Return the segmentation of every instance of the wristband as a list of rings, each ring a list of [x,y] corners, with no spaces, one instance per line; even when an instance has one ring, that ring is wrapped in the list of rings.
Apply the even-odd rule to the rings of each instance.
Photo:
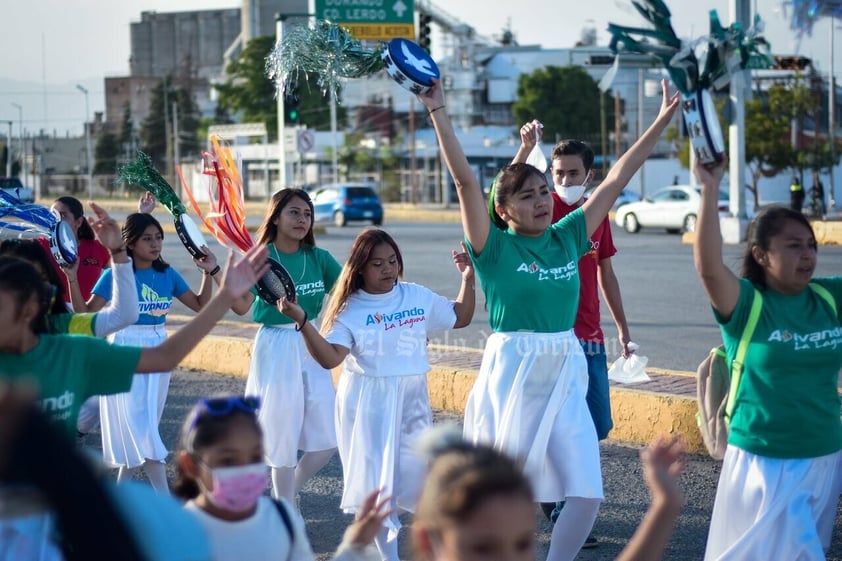
[[[213,276],[217,274],[221,269],[221,268],[218,264],[215,268],[208,272],[209,271],[203,271],[205,275]]]
[[[306,324],[308,320],[308,315],[306,311],[304,313],[304,318],[301,323],[300,325],[296,323],[296,325],[295,330],[299,332],[301,331]]]
[[[428,111],[428,115],[433,115],[431,114],[435,112],[446,107],[445,105],[442,105],[440,106]]]

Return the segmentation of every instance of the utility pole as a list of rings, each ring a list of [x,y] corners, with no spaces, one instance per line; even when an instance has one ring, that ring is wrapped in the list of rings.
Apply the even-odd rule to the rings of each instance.
[[[77,84],[76,88],[84,94],[85,98],[85,116],[84,123],[86,138],[87,166],[88,192],[89,199],[93,199],[93,159],[91,135],[90,124],[88,120],[90,115],[89,110],[89,91],[81,85]]]
[[[279,188],[285,187],[287,183],[286,162],[285,127],[285,107],[283,77],[279,75],[276,78],[277,119],[278,123],[278,139],[279,153],[278,157],[279,165]],[[283,38],[283,22],[286,17],[276,13],[276,46],[280,46]]]
[[[13,121],[9,120],[11,121],[7,121],[8,125],[7,141],[6,152],[6,177],[11,177],[12,158],[11,155],[11,141],[12,129]]]
[[[25,143],[23,135],[23,128],[22,124],[23,120],[22,114],[23,116],[22,105],[13,102],[10,104],[18,110],[19,118],[19,152],[20,152],[19,156],[21,159],[21,175],[23,178],[24,174],[23,174],[25,163],[26,158],[25,147]]]

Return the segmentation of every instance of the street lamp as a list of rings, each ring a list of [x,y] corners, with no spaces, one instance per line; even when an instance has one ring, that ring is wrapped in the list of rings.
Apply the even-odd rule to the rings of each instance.
[[[12,102],[11,105],[17,109],[19,114],[19,142],[20,148],[21,168],[22,173],[25,165],[25,147],[23,135],[23,129],[22,124],[23,120],[22,115],[22,107],[19,103]]]
[[[89,116],[89,93],[87,89],[81,85],[77,84],[76,88],[84,94],[85,98],[85,118],[84,123],[86,138],[87,164],[87,170],[89,193],[89,198],[93,199],[93,158],[91,142],[91,133],[88,120]]]

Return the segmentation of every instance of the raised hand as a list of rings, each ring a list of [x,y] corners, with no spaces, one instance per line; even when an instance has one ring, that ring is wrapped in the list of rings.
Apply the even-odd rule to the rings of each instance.
[[[543,135],[543,125],[538,120],[534,120],[523,125],[520,130],[521,145],[530,150],[540,141]]]
[[[728,161],[726,156],[721,162],[713,164],[703,164],[696,158],[694,169],[694,173],[704,188],[712,188],[718,191],[720,185],[726,169],[728,168]]]
[[[676,508],[681,508],[684,503],[684,496],[678,486],[678,481],[687,464],[684,454],[685,450],[683,442],[679,436],[671,436],[662,435],[657,438],[639,453],[644,470],[644,476],[652,497],[653,503],[662,502]]]
[[[306,319],[305,311],[294,301],[290,300],[283,296],[277,303],[277,307],[280,312],[296,322],[296,324],[300,326]]]
[[[193,260],[194,264],[200,269],[208,273],[214,270],[218,264],[217,258],[205,244],[200,248],[204,254],[205,252],[205,258],[198,258],[194,257]]]
[[[88,222],[99,241],[110,250],[115,251],[121,249],[124,243],[121,230],[119,223],[108,214],[102,207],[91,201],[88,203],[95,216],[93,217],[87,217]]]
[[[670,94],[669,82],[666,78],[661,80],[662,94],[662,101],[659,113],[659,117],[668,114],[672,116],[678,107],[680,102],[680,94],[677,90],[674,94]]]
[[[391,502],[392,496],[380,498],[382,489],[369,494],[363,502],[356,516],[354,523],[347,529],[345,537],[350,544],[357,547],[362,547],[372,543],[377,534],[381,530],[383,523],[393,512],[388,506]]]
[[[462,276],[464,280],[468,281],[474,279],[474,269],[468,253],[468,251],[464,241],[460,241],[460,244],[462,251],[458,253],[456,250],[452,250],[452,256],[455,266]]]
[[[443,89],[439,80],[435,79],[431,79],[433,86],[428,92],[421,94],[417,96],[420,102],[426,107],[429,112],[445,105]]]
[[[233,252],[229,252],[223,278],[220,284],[221,291],[226,291],[235,299],[243,297],[269,269],[268,258],[268,246],[261,244],[253,246],[238,262],[234,262]]]
[[[153,212],[156,206],[157,202],[152,192],[146,191],[140,198],[138,204],[138,212],[143,213],[149,214]]]

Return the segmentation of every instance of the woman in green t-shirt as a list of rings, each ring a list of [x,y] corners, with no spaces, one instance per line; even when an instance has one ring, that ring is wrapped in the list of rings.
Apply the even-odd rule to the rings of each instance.
[[[817,242],[810,224],[802,213],[781,206],[763,209],[750,225],[739,278],[723,263],[718,208],[718,195],[725,163],[711,168],[695,167],[702,186],[702,201],[698,218],[694,251],[696,269],[709,298],[729,356],[733,357],[747,324],[756,290],[762,298],[760,314],[748,345],[730,424],[730,430],[709,532],[705,559],[824,559],[824,550],[829,546],[842,484],[842,426],[839,414],[838,374],[842,365],[842,330],[837,310],[842,298],[842,277],[813,277],[817,263]]]
[[[543,173],[528,164],[507,165],[497,178],[494,200],[487,206],[473,170],[463,152],[446,112],[444,97],[440,83],[418,98],[427,108],[457,190],[466,240],[486,297],[492,333],[487,342],[479,374],[466,406],[464,434],[473,442],[484,441],[523,460],[538,502],[567,501],[554,527],[548,559],[552,561],[573,560],[592,529],[603,496],[597,437],[586,403],[587,367],[580,343],[573,332],[579,292],[578,261],[590,248],[589,239],[629,180],[644,162],[678,108],[678,94],[671,96],[664,81],[662,105],[657,119],[617,162],[599,187],[583,206],[553,225],[551,190]],[[489,209],[507,225],[506,231],[492,226]]]

